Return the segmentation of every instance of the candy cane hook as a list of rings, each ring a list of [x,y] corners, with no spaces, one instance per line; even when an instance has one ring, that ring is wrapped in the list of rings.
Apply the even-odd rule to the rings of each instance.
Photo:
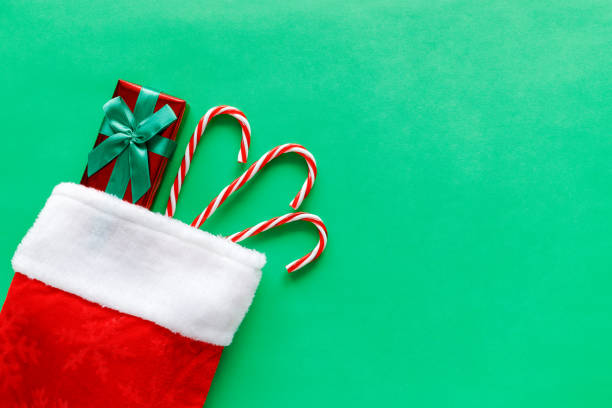
[[[296,153],[303,157],[306,161],[308,166],[308,176],[301,189],[291,202],[290,206],[295,209],[299,207],[312,188],[317,174],[316,162],[313,155],[301,145],[297,144],[284,144],[273,149],[266,153],[257,161],[250,166],[248,170],[221,191],[219,195],[213,199],[207,207],[191,224],[194,228],[199,228],[216,210],[229,196],[247,183],[256,174],[272,160],[283,154],[290,153]]]
[[[238,156],[238,162],[246,164],[251,137],[250,125],[243,112],[231,106],[222,105],[210,108],[198,123],[186,148],[184,156],[171,190],[166,210],[166,216],[173,217],[175,212],[177,199],[183,183],[189,169],[191,161],[201,137],[206,129],[207,125],[213,117],[224,114],[230,115],[239,121],[242,131],[242,136],[240,150]]]
[[[252,227],[227,237],[230,241],[239,242],[247,238],[281,225],[300,220],[306,221],[310,222],[316,226],[319,232],[319,241],[315,247],[311,252],[299,259],[292,262],[286,266],[289,273],[300,269],[320,256],[326,246],[328,235],[326,227],[321,219],[317,215],[301,212],[291,213],[262,222]]]

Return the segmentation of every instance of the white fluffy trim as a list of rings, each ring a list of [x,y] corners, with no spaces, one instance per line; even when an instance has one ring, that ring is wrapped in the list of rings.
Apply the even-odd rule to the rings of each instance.
[[[19,246],[12,260],[14,270],[50,285],[104,306],[151,321],[187,337],[223,346],[230,344],[233,336],[249,307],[261,277],[261,269],[265,263],[264,255],[175,220],[123,201],[111,195],[80,185],[65,183],[57,186],[33,225]]]

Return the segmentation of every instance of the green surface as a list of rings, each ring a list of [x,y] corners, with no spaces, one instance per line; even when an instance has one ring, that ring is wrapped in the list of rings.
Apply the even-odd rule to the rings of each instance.
[[[149,1],[65,2],[4,0],[0,6],[2,159],[0,169],[4,193],[0,205],[4,220],[0,242],[0,298],[6,294],[12,275],[9,258],[56,183],[79,180],[102,117],[101,105],[109,99],[119,77],[185,98],[190,106],[178,136],[179,152],[183,150],[199,117],[212,105],[231,104],[245,111],[254,129],[250,163],[274,146],[289,141],[303,143],[318,159],[320,175],[302,210],[319,214],[330,228],[328,251],[311,267],[288,277],[282,266],[310,250],[317,234],[310,225],[293,225],[245,242],[269,256],[254,304],[232,344],[223,355],[206,407],[609,407],[612,402],[612,236],[612,79],[612,4],[608,1],[476,1],[298,2],[175,2],[161,6]],[[230,233],[289,210],[287,203],[305,179],[305,165],[297,156],[280,159],[219,210],[205,227],[215,233]],[[198,211],[245,167],[235,163],[240,127],[228,117],[216,120],[203,139],[180,200],[177,217],[189,223]],[[171,160],[153,210],[162,212],[180,154]]]

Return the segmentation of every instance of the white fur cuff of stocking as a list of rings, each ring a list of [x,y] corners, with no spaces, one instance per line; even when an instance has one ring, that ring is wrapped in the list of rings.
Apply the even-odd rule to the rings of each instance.
[[[57,186],[33,225],[19,246],[12,260],[14,270],[52,286],[104,306],[148,320],[187,337],[223,346],[229,345],[251,303],[261,277],[261,269],[265,263],[265,256],[222,238],[124,201],[98,190],[70,183],[64,183]]]

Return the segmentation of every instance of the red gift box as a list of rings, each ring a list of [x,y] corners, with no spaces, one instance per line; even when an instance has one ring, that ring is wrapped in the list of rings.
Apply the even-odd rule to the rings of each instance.
[[[135,204],[142,206],[146,208],[150,208],[158,188],[168,160],[167,158],[148,150],[148,166],[149,170],[151,187]],[[169,106],[176,116],[176,120],[159,133],[160,136],[174,141],[184,112],[186,107],[186,102],[181,99],[161,93],[159,93],[153,111],[156,112],[165,105]],[[138,99],[142,90],[151,91],[138,85],[119,79],[112,98],[121,97],[133,113]],[[105,191],[117,160],[114,159],[98,171],[88,177],[87,167],[81,181],[83,185]],[[131,203],[132,199],[131,180],[127,187],[122,199]],[[99,133],[94,145],[94,148],[110,137]]]

